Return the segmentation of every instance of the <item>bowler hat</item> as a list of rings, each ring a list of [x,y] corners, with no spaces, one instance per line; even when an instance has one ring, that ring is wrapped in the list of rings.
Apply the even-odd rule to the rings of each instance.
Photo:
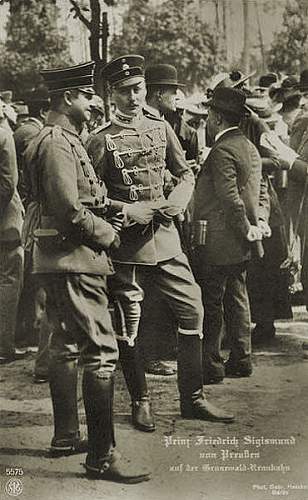
[[[145,71],[145,79],[147,85],[154,85],[184,87],[186,84],[178,83],[177,70],[173,65],[165,64],[158,64],[152,65],[147,67]]]
[[[307,92],[308,90],[308,69],[306,69],[302,71],[300,75],[299,88],[301,92]]]
[[[142,55],[127,54],[129,55],[124,55],[113,60],[103,67],[101,74],[102,78],[107,80],[111,85],[119,87],[137,84],[138,83],[144,80],[144,59]]]
[[[218,87],[214,90],[212,98],[209,103],[209,107],[225,113],[235,115],[240,118],[244,115],[246,110],[245,105],[246,98],[245,94],[241,90],[228,87]]]
[[[94,62],[90,61],[85,63],[69,67],[41,70],[40,72],[50,93],[58,92],[73,89],[80,89],[84,92],[94,94],[93,84],[94,86]]]
[[[264,75],[262,75],[260,76],[259,81],[259,85],[258,87],[262,89],[266,89],[270,87],[272,84],[277,82],[278,81],[278,77],[276,73],[268,73]]]

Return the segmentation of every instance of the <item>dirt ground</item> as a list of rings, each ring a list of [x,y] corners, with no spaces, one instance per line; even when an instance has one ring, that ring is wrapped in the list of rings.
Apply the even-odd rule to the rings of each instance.
[[[117,371],[115,407],[116,435],[118,449],[133,461],[152,470],[152,478],[149,482],[136,485],[120,485],[105,481],[86,479],[82,465],[84,455],[53,459],[48,457],[48,448],[52,435],[52,413],[48,384],[37,386],[32,383],[33,355],[24,360],[0,367],[0,499],[7,500],[14,496],[26,500],[214,500],[269,500],[275,497],[285,497],[291,500],[308,500],[308,379],[307,375],[308,355],[302,348],[303,340],[308,341],[308,315],[300,308],[296,308],[294,322],[278,322],[278,337],[268,346],[256,349],[254,353],[254,374],[249,378],[236,379],[226,378],[223,384],[205,387],[208,397],[212,402],[236,415],[236,421],[230,425],[180,419],[175,375],[167,378],[148,376],[157,427],[156,432],[150,435],[131,428],[129,401],[121,373]],[[85,429],[85,418],[79,390],[81,427]]]

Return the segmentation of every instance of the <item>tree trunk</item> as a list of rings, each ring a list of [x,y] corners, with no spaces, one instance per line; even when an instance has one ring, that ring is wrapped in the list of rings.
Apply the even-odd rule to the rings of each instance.
[[[91,59],[97,62],[101,59],[100,54],[100,35],[101,37],[100,29],[101,13],[101,9],[99,0],[90,0],[91,16],[91,28],[90,43],[90,47]]]
[[[244,40],[243,55],[242,59],[243,63],[243,69],[245,74],[249,74],[250,70],[251,44],[251,7],[252,5],[250,0],[243,0],[243,9],[244,31]]]
[[[108,18],[107,12],[103,12],[102,23],[102,67],[108,62],[108,39],[109,35]],[[105,80],[101,83],[103,84],[103,88],[102,88],[104,104],[105,118],[106,122],[110,120],[110,98],[108,86],[107,82]]]
[[[254,2],[255,6],[256,16],[257,18],[258,32],[260,47],[261,54],[262,60],[262,70],[264,71],[266,68],[266,57],[264,43],[263,35],[262,30],[260,14],[259,6],[257,1]]]

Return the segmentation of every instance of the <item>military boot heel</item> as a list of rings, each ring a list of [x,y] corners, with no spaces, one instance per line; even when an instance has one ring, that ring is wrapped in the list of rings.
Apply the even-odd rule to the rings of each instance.
[[[145,467],[141,468],[137,467],[129,461],[124,459],[119,452],[114,450],[109,456],[101,460],[95,464],[92,464],[88,458],[84,465],[87,475],[91,479],[96,479],[112,481],[117,483],[130,484],[136,484],[142,482],[147,481],[151,478],[151,474]]]
[[[204,395],[200,393],[198,398],[194,400],[182,400],[180,404],[181,416],[186,419],[195,419],[211,421],[219,421],[227,423],[230,423],[234,421],[234,416],[218,408],[205,399]]]

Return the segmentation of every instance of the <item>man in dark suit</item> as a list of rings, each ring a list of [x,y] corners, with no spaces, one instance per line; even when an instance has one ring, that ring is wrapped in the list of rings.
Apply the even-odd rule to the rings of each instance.
[[[210,106],[208,121],[208,131],[214,141],[213,147],[199,176],[195,196],[194,222],[195,227],[202,221],[207,221],[207,233],[205,242],[195,242],[196,246],[195,254],[198,271],[198,280],[203,292],[203,301],[205,309],[204,342],[205,382],[217,382],[223,379],[225,374],[249,376],[252,370],[251,361],[250,313],[246,284],[246,268],[251,256],[252,241],[260,256],[262,249],[260,241],[262,234],[258,226],[258,214],[261,174],[261,159],[255,146],[246,138],[238,127],[245,110],[245,95],[241,91],[230,88],[216,88]],[[229,359],[225,366],[220,351],[224,312],[228,318],[228,328],[231,339],[231,351]],[[224,310],[224,296],[228,288],[228,310]]]

